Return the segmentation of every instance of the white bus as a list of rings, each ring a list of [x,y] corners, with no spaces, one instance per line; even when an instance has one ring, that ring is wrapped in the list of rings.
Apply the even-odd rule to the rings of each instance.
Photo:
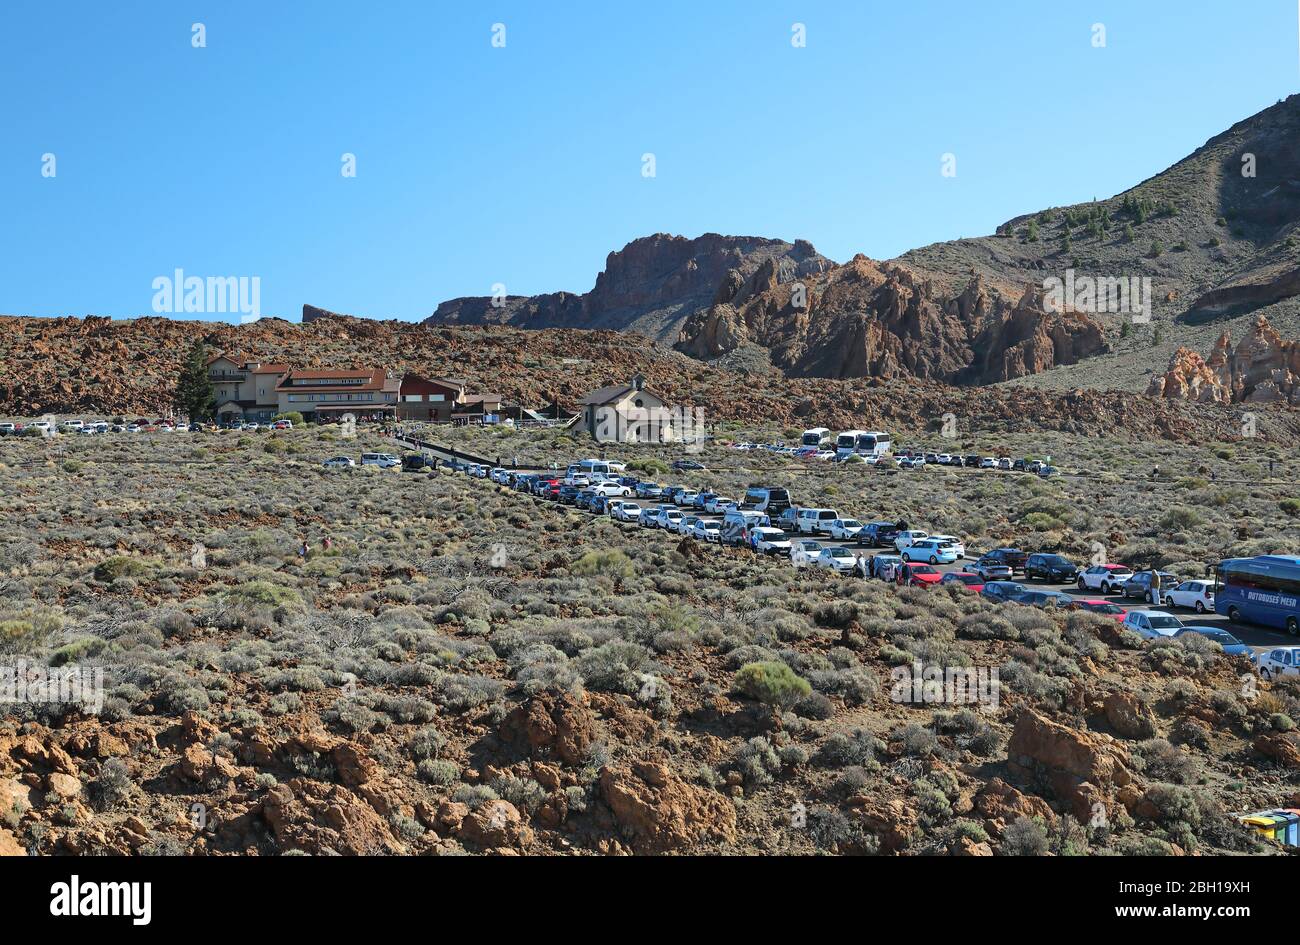
[[[836,440],[836,452],[838,457],[843,458],[857,451],[858,445],[859,437],[868,435],[866,431],[857,430],[841,431]]]
[[[804,446],[822,448],[831,444],[831,431],[826,428],[813,428],[803,432],[800,443]]]
[[[878,431],[859,432],[856,443],[856,451],[861,455],[868,458],[875,458],[890,452],[892,447],[890,434]]]

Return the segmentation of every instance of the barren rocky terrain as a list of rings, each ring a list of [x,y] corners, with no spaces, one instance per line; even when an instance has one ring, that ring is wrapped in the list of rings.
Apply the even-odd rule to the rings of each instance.
[[[65,705],[9,704],[0,720],[0,849],[44,853],[787,853],[1020,854],[1269,852],[1236,827],[1230,813],[1298,803],[1300,689],[1242,681],[1246,666],[1205,641],[1142,644],[1104,617],[992,604],[963,591],[910,589],[854,580],[624,526],[454,474],[320,468],[321,459],[392,444],[314,427],[287,432],[0,439],[12,523],[0,539],[0,643],[6,663],[105,667],[105,700],[99,716]],[[1293,488],[1266,475],[1268,460],[1294,465],[1295,450],[1253,439],[1196,450],[1168,441],[991,431],[965,433],[960,443],[1049,449],[1065,468],[1099,471],[1050,481],[930,470],[916,475],[827,466],[799,473],[793,460],[705,448],[710,480],[737,487],[755,478],[788,480],[800,500],[835,503],[861,516],[906,514],[979,543],[1004,541],[1073,552],[1103,541],[1115,559],[1189,568],[1220,554],[1253,554],[1296,545]],[[999,669],[1001,696],[992,706],[899,701],[890,671],[916,663]],[[458,430],[459,444],[537,458],[582,455],[567,434]],[[649,471],[673,454],[661,448],[628,456]],[[1134,488],[1152,463],[1180,474]]]

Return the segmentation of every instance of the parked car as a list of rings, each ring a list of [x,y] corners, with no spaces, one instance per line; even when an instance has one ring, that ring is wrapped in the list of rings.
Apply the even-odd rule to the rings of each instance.
[[[982,557],[1005,564],[1013,571],[1024,571],[1028,556],[1024,551],[1013,547],[994,548]]]
[[[615,481],[606,481],[597,484],[592,487],[593,491],[598,494],[607,497],[631,497],[633,493],[632,489]]]
[[[810,539],[801,539],[791,541],[790,554],[792,562],[796,567],[806,564],[815,564],[815,559],[821,554],[824,549],[820,542]]]
[[[638,523],[641,527],[648,528],[657,528],[659,508],[657,507],[650,507],[642,508],[638,517]]]
[[[692,537],[703,541],[716,543],[720,541],[721,527],[721,523],[715,520],[710,520],[698,519],[692,529]]]
[[[1016,602],[1028,589],[1024,585],[1016,582],[996,580],[988,580],[980,592],[981,596],[1000,602]]]
[[[697,494],[692,504],[695,508],[703,510],[709,500],[713,498],[716,494],[708,490],[704,490]]]
[[[984,555],[968,566],[969,570],[987,581],[1010,579],[1013,575],[1012,569],[1000,559]]]
[[[862,523],[854,519],[835,519],[830,523],[829,532],[832,538],[843,540],[854,539],[862,527]]]
[[[336,456],[324,461],[323,466],[330,468],[343,468],[354,467],[355,463],[350,457],[344,456]]]
[[[1118,564],[1099,564],[1088,567],[1079,574],[1076,582],[1080,590],[1098,590],[1103,594],[1118,592],[1125,582],[1134,575],[1132,570],[1126,566]]]
[[[942,584],[957,584],[975,593],[979,593],[984,587],[984,579],[979,575],[972,572],[962,571],[954,571],[944,574],[940,582]]]
[[[434,464],[433,460],[421,453],[406,453],[401,458],[402,471],[418,472],[434,468]]]
[[[670,486],[663,489],[660,498],[664,501],[673,503],[674,505],[678,504],[677,497],[684,491],[684,487],[680,486]]]
[[[753,530],[753,548],[760,553],[770,555],[788,555],[791,547],[791,537],[780,528],[772,527],[760,527]]]
[[[1129,610],[1122,623],[1123,626],[1148,639],[1164,636],[1172,636],[1184,626],[1180,620],[1167,612],[1150,609]]]
[[[657,527],[675,532],[677,531],[677,527],[684,518],[683,513],[675,508],[671,508],[660,506],[656,515],[655,523]]]
[[[676,525],[675,531],[684,536],[692,536],[695,524],[701,520],[699,516],[695,515],[683,515],[683,518]]]
[[[1026,560],[1024,572],[1026,580],[1038,579],[1051,583],[1066,584],[1075,582],[1079,574],[1079,567],[1061,554],[1035,553],[1029,555]]]
[[[1053,476],[1059,475],[1059,471],[1056,467],[1049,465],[1042,465],[1037,471],[1037,475],[1042,478],[1049,478]]]
[[[1083,599],[1075,598],[1071,606],[1072,609],[1084,610],[1111,617],[1118,621],[1122,621],[1127,613],[1125,608],[1104,599]]]
[[[383,468],[394,468],[401,465],[400,459],[395,455],[388,453],[363,453],[361,457],[361,465],[364,466],[368,465]]]
[[[997,460],[997,469],[1005,471],[1010,471],[1012,468],[1012,460],[1007,457],[1002,457]]]
[[[928,539],[939,542],[942,545],[949,547],[958,558],[966,558],[966,550],[963,542],[954,536],[937,534],[931,534]]]
[[[1198,580],[1188,580],[1166,590],[1162,590],[1162,604],[1166,607],[1183,607],[1194,609],[1198,614],[1214,611],[1214,585],[1212,581]]]
[[[877,548],[894,548],[894,541],[898,534],[898,530],[894,522],[870,522],[863,526],[857,536],[857,544]]]
[[[1026,461],[1023,459],[1015,459],[1012,464],[1012,471],[1025,471],[1026,467]]]
[[[675,503],[682,507],[692,508],[695,507],[695,500],[699,493],[693,490],[684,490],[676,496]]]
[[[818,534],[826,532],[832,522],[839,518],[838,512],[834,509],[822,508],[804,508],[799,510],[796,521],[798,530],[801,534]]]
[[[997,465],[996,459],[993,457],[982,457],[979,461],[978,468],[983,469],[994,469]]]
[[[576,505],[576,501],[579,493],[583,491],[582,487],[574,485],[564,485],[560,487],[558,494],[558,500],[561,504]]]
[[[637,522],[643,510],[639,503],[628,501],[624,501],[613,511],[612,516],[619,521],[626,522]]]
[[[1245,655],[1249,656],[1252,652],[1251,648],[1231,634],[1219,627],[1196,625],[1189,625],[1174,633],[1174,637],[1181,637],[1185,635],[1195,635],[1202,636],[1220,645],[1226,655]]]
[[[659,498],[662,494],[662,488],[659,484],[647,481],[637,483],[634,490],[635,494],[638,498]]]
[[[1120,592],[1125,599],[1132,598],[1146,599],[1153,604],[1157,601],[1150,601],[1151,591],[1152,571],[1142,571],[1134,574],[1121,586]],[[1178,577],[1168,572],[1160,571],[1161,585],[1160,593],[1163,598],[1164,588],[1178,586]]]
[[[1036,589],[1027,589],[1016,602],[1041,607],[1054,607],[1069,608],[1075,600],[1071,595],[1057,591]]]
[[[671,469],[679,471],[704,471],[707,467],[699,462],[688,460],[679,460],[672,463]]]
[[[909,529],[898,532],[895,538],[894,543],[896,550],[901,552],[914,543],[929,538],[928,533],[922,530]]]
[[[915,586],[937,586],[942,578],[942,573],[932,566],[928,564],[904,561],[901,565],[903,569],[903,583]]]
[[[904,562],[917,561],[925,561],[931,564],[952,563],[958,560],[958,556],[951,545],[945,544],[932,538],[926,538],[902,548],[900,553]]]
[[[704,508],[706,512],[717,514],[723,513],[732,507],[736,506],[735,500],[725,496],[717,495],[713,495],[705,504]]]
[[[814,558],[814,565],[841,572],[848,572],[854,570],[857,562],[857,556],[848,548],[842,546],[826,547]]]
[[[1282,676],[1291,676],[1300,675],[1300,647],[1282,647],[1258,654],[1255,658],[1256,670],[1261,677],[1267,680]]]

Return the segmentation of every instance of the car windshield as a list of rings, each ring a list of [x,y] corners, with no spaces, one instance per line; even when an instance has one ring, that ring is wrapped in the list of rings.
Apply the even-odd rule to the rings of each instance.
[[[960,582],[966,584],[972,584],[979,583],[981,580],[978,575],[964,574],[952,574],[951,576],[954,581]]]
[[[1194,631],[1222,645],[1236,645],[1241,644],[1239,640],[1223,630],[1206,630]]]
[[[1068,559],[1060,555],[1047,555],[1044,559],[1046,563],[1053,565],[1069,565]]]
[[[912,566],[912,573],[917,574],[935,574],[940,572],[928,565]]]
[[[1123,609],[1117,605],[1109,603],[1100,603],[1089,606],[1091,609],[1098,613],[1113,614],[1122,613]]]
[[[1161,616],[1153,615],[1148,618],[1152,628],[1159,629],[1165,629],[1181,627],[1181,623],[1177,618],[1170,616]]]

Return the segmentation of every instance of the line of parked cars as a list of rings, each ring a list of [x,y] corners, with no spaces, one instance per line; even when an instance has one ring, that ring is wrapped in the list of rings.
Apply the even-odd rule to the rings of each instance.
[[[909,448],[901,448],[876,456],[862,456],[866,465],[882,468],[914,469],[929,466],[945,466],[1033,473],[1045,479],[1060,473],[1057,468],[1043,461],[1020,458],[986,456],[978,454],[963,455]],[[855,454],[839,452],[824,445],[805,445],[787,446],[784,442],[758,443],[745,441],[731,444],[732,448],[742,451],[762,450],[798,458],[842,463]]]
[[[901,521],[863,521],[844,517],[835,508],[806,508],[789,504],[786,489],[750,488],[742,502],[716,493],[640,480],[632,476],[571,473],[566,475],[528,474],[466,465],[463,471],[533,495],[648,528],[655,528],[707,542],[748,547],[758,553],[789,558],[795,567],[813,567],[916,586],[956,585],[995,601],[1089,611],[1110,617],[1146,639],[1195,633],[1219,643],[1227,653],[1249,653],[1249,648],[1226,631],[1213,626],[1187,625],[1163,608],[1183,607],[1199,614],[1213,611],[1213,583],[1205,580],[1183,580],[1162,571],[1158,596],[1151,593],[1152,573],[1114,564],[1078,565],[1062,554],[1001,547],[985,552],[958,571],[941,572],[936,566],[966,560],[966,545],[956,536],[929,533]],[[1097,597],[1079,597],[1053,589],[1030,586],[1034,581],[1099,592]],[[1146,598],[1153,606],[1130,610],[1107,597]],[[819,536],[852,543],[848,545],[823,545]],[[722,514],[722,521],[702,518],[705,513]],[[1300,673],[1300,648],[1296,648],[1295,666]]]

